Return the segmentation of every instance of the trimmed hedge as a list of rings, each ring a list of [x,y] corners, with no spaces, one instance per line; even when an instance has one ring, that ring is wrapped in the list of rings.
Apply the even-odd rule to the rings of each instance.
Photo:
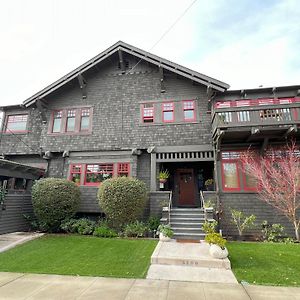
[[[119,177],[105,180],[99,188],[98,193],[99,204],[112,226],[119,229],[123,227],[126,224],[131,223],[135,221],[140,218],[145,208],[147,191],[146,188],[145,183],[137,179],[129,177]]]
[[[78,186],[72,182],[65,179],[51,178],[47,178],[36,181],[32,188],[32,201],[34,212],[40,224],[43,224],[44,230],[53,232],[58,231],[62,221],[70,218],[74,216],[78,208],[80,200],[80,191]]]

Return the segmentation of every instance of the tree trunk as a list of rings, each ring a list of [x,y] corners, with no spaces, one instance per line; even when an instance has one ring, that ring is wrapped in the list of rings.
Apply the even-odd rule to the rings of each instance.
[[[299,225],[295,224],[294,224],[295,228],[295,233],[297,241],[300,241],[299,232]]]

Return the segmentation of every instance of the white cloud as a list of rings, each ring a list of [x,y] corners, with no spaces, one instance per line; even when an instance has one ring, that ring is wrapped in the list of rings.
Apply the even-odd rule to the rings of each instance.
[[[2,3],[0,14],[0,34],[1,38],[0,57],[0,77],[2,89],[0,104],[5,105],[20,103],[25,99],[116,42],[122,40],[148,51],[158,39],[193,0],[154,0],[150,1],[130,0],[126,1],[116,0],[88,1],[72,0],[50,0],[46,1],[34,0],[12,0]],[[234,4],[228,9],[228,1],[212,1],[198,0],[192,8],[151,52],[226,82],[237,88],[262,85],[300,84],[300,63],[297,49],[300,45],[299,36],[299,9],[295,0],[283,0],[262,11],[243,11],[243,2],[233,0]],[[241,11],[245,14],[240,16]]]

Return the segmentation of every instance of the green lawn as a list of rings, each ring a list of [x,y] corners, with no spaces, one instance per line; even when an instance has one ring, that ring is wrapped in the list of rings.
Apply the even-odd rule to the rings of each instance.
[[[226,244],[230,254],[229,256],[232,266],[233,271],[239,282],[240,281],[244,281],[255,284],[274,285],[296,286],[300,286],[300,244],[263,243],[239,242],[230,242]]]
[[[150,264],[150,257],[157,243],[155,240],[131,239],[107,239],[88,236],[64,235],[48,235],[19,246],[6,252],[0,254],[0,271],[34,273],[59,274],[120,277],[135,278],[144,278]]]

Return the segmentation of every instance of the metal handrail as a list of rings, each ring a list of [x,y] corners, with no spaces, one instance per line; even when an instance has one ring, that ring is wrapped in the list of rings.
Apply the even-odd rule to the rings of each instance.
[[[168,219],[168,223],[170,226],[170,217],[172,206],[172,191],[170,191],[169,199],[168,210],[168,215],[169,213]]]
[[[203,209],[205,206],[205,201],[204,197],[203,192],[204,191],[200,190],[200,195],[201,205]]]

